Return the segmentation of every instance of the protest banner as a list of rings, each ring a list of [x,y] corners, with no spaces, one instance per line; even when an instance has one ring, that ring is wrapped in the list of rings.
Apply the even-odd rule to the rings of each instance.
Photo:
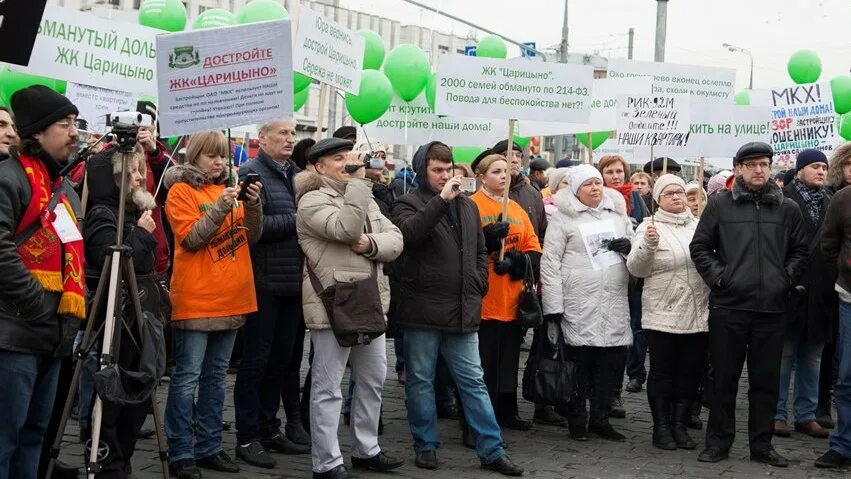
[[[752,104],[767,105],[771,108],[770,127],[771,132],[770,141],[775,153],[774,161],[785,167],[794,166],[798,151],[810,148],[821,150],[828,155],[840,141],[836,129],[836,119],[830,82],[797,85],[779,89],[751,91]]]
[[[440,117],[432,112],[422,94],[409,103],[394,95],[393,100],[385,115],[363,129],[370,138],[376,138],[387,144],[418,145],[434,141],[440,141],[449,146],[491,146],[505,137],[504,122],[495,120],[449,117]]]
[[[289,19],[270,22],[162,35],[157,37],[157,64],[158,72],[160,128],[162,136],[179,136],[212,129],[224,129],[293,115],[291,25]]]
[[[709,67],[655,62],[645,62],[615,58],[611,58],[608,63],[608,78],[653,77],[653,93],[666,95],[677,94],[690,95],[699,101],[733,103],[735,83],[735,69]]]
[[[155,40],[158,30],[135,24],[100,18],[92,14],[48,4],[44,12],[28,66],[11,66],[11,70],[70,81],[77,83],[113,89],[119,86],[125,91],[156,96],[156,55]]]
[[[353,94],[358,94],[364,54],[365,38],[356,32],[325,18],[308,8],[301,8],[295,45],[293,64],[295,70],[319,81]]]
[[[543,136],[560,135],[613,130],[617,128],[617,95],[648,95],[652,93],[652,82],[651,78],[637,77],[635,78],[606,78],[594,79],[592,83],[592,97],[590,109],[590,119],[588,123],[564,123],[533,121],[520,121],[520,136]]]
[[[536,63],[520,60],[504,60],[456,55],[444,55],[440,59],[437,77],[435,112],[440,115],[461,117],[530,120],[578,123],[587,123],[589,119],[593,76],[593,69],[589,66],[552,63]]]
[[[685,146],[689,140],[690,120],[690,100],[688,95],[647,95],[639,96],[619,95],[618,100],[618,115],[617,136],[618,144],[624,146]]]
[[[78,118],[85,119],[88,123],[88,130],[104,134],[111,129],[106,124],[106,118],[111,113],[121,111],[136,111],[136,99],[133,93],[119,91],[68,82],[65,95],[79,110]]]
[[[0,61],[25,66],[29,63],[45,6],[47,0],[2,0],[0,4]]]

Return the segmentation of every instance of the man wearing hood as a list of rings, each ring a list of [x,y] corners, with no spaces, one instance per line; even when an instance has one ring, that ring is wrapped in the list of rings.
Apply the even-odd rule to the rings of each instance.
[[[488,288],[488,258],[477,206],[460,191],[460,176],[452,177],[452,151],[441,142],[433,142],[419,147],[412,163],[421,181],[417,189],[397,201],[392,220],[401,228],[405,246],[401,267],[402,299],[398,315],[406,339],[405,354],[407,373],[406,391],[409,421],[416,454],[416,466],[435,470],[438,466],[436,450],[439,446],[434,386],[437,357],[442,355],[456,383],[466,420],[476,440],[476,450],[483,467],[508,475],[521,475],[522,470],[511,462],[503,450],[501,434],[484,380],[479,354],[477,333],[481,320],[482,299]]]

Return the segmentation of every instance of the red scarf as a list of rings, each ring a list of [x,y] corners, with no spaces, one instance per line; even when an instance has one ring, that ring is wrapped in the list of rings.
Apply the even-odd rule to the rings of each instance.
[[[626,204],[627,211],[627,215],[631,215],[632,206],[631,203],[631,196],[633,189],[632,183],[626,183],[622,185],[617,187],[611,187],[622,194],[625,200]]]
[[[18,158],[26,174],[32,193],[32,197],[15,232],[17,236],[39,221],[41,226],[16,249],[22,261],[33,277],[47,292],[62,293],[57,313],[67,315],[83,320],[85,315],[84,258],[82,240],[62,244],[52,222],[57,215],[52,211],[47,211],[47,207],[51,200],[53,190],[47,170],[41,160],[20,154]],[[58,204],[67,209],[70,216],[76,224],[76,216],[68,200],[63,192],[55,192],[60,195]],[[57,187],[62,180],[58,178],[53,186]]]

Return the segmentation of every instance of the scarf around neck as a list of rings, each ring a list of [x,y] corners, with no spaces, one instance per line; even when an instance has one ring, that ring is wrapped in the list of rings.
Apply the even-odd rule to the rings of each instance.
[[[813,223],[817,224],[821,216],[821,212],[824,198],[824,189],[820,188],[816,189],[809,186],[796,177],[793,181],[793,183],[798,192],[802,197],[804,199],[807,211]]]
[[[632,209],[631,201],[631,197],[633,189],[633,184],[628,182],[620,186],[614,187],[609,187],[615,190],[622,194],[626,203],[627,215],[631,215]]]

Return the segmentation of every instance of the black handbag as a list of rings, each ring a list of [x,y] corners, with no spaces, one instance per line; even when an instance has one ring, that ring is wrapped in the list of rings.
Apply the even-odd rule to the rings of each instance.
[[[534,275],[531,260],[528,255],[524,255],[526,263],[523,285],[524,285],[520,298],[518,310],[518,324],[523,328],[528,328],[535,329],[542,325],[543,321],[543,315],[534,280]]]
[[[570,399],[576,392],[576,365],[568,358],[567,349],[559,321],[546,320],[542,326],[535,331],[536,336],[531,353],[527,361],[522,382],[522,390],[523,398],[533,403],[554,406],[566,406]],[[551,334],[555,337],[555,342],[550,339]]]

